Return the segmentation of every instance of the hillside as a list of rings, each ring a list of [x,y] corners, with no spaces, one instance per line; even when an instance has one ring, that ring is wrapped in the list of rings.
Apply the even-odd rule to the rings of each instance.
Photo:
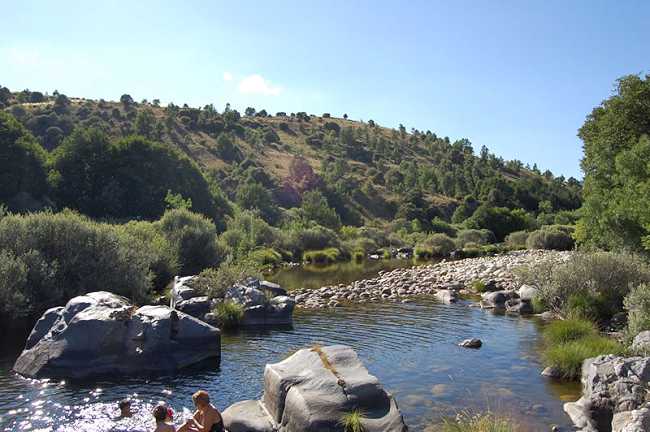
[[[518,161],[505,161],[482,148],[476,155],[468,140],[451,141],[428,131],[383,128],[372,121],[360,122],[328,115],[316,116],[303,113],[268,113],[248,108],[244,116],[228,107],[220,113],[211,104],[199,109],[171,104],[162,108],[157,101],[136,103],[129,95],[123,95],[119,102],[99,101],[26,91],[14,93],[5,88],[0,91],[0,103],[33,134],[46,150],[53,151],[77,128],[99,128],[113,140],[136,134],[172,147],[196,162],[206,176],[217,183],[230,200],[237,201],[238,186],[253,182],[261,184],[284,209],[300,204],[302,192],[314,188],[320,189],[345,224],[355,225],[380,223],[398,218],[417,219],[426,225],[434,216],[450,220],[454,211],[466,196],[496,206],[522,209],[535,214],[541,210],[551,213],[579,208],[581,185],[574,179],[566,179],[526,168]]]

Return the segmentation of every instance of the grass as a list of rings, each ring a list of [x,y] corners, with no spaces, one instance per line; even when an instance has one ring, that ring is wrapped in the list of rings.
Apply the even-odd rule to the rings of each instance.
[[[364,251],[358,250],[356,250],[352,252],[352,259],[356,262],[360,262],[364,260],[365,259],[365,255]]]
[[[598,332],[596,328],[592,322],[586,320],[576,319],[571,319],[569,320],[561,320],[555,321],[547,325],[543,332],[543,336],[545,341],[548,346],[562,344],[578,340],[586,337],[597,336]]]
[[[249,253],[249,258],[254,262],[261,265],[266,266],[272,266],[279,265],[283,260],[282,255],[277,251],[271,248],[262,248],[253,251]]]
[[[364,417],[363,413],[359,410],[354,410],[354,411],[344,414],[341,419],[339,423],[343,426],[345,432],[364,432],[365,429],[362,423],[362,420]]]
[[[548,347],[544,353],[544,360],[546,365],[557,368],[564,379],[571,380],[579,379],[581,375],[582,365],[585,359],[607,354],[622,355],[625,350],[624,346],[615,340],[603,336],[595,335],[591,335],[572,341]]]
[[[244,310],[242,305],[229,301],[224,301],[219,303],[218,303],[215,309],[215,313],[222,328],[230,329],[238,328],[243,318]]]
[[[514,432],[517,428],[510,419],[496,416],[491,413],[472,414],[466,411],[460,413],[453,419],[444,419],[440,432]]]
[[[326,264],[333,263],[337,261],[341,258],[341,251],[337,248],[332,247],[320,250],[305,251],[303,254],[303,261],[314,264]]]
[[[481,293],[486,292],[487,288],[486,284],[482,281],[478,280],[476,280],[472,282],[471,286],[473,290],[479,293]]]

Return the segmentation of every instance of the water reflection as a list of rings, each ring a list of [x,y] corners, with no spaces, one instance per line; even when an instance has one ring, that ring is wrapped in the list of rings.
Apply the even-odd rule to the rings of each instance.
[[[467,304],[441,305],[424,298],[412,303],[395,304],[352,305],[327,311],[297,311],[293,328],[225,334],[222,341],[222,363],[220,368],[208,367],[194,368],[175,375],[154,378],[118,377],[90,382],[55,382],[23,379],[8,372],[14,357],[6,357],[0,367],[0,430],[9,431],[45,430],[70,431],[149,430],[153,425],[150,414],[151,407],[159,401],[169,402],[179,417],[184,409],[191,406],[191,394],[200,387],[209,390],[218,407],[223,408],[239,400],[261,397],[263,368],[266,363],[279,361],[298,349],[316,343],[343,343],[355,348],[366,365],[395,396],[411,430],[422,431],[428,425],[464,409],[500,409],[524,420],[529,430],[548,430],[549,424],[567,424],[560,398],[576,399],[578,387],[551,383],[539,375],[541,367],[537,360],[538,328],[534,320],[498,315],[471,307]],[[114,419],[118,412],[116,402],[127,396],[133,399],[136,417],[116,424]],[[485,344],[479,351],[457,348],[456,342],[468,337],[480,337]]]

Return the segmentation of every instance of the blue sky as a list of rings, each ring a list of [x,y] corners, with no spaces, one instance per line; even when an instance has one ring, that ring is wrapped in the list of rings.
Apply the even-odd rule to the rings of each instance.
[[[576,132],[591,109],[611,94],[615,79],[629,73],[647,73],[650,69],[650,1],[405,1],[264,1],[234,2],[198,1],[35,1],[5,2],[0,30],[0,83],[16,91],[25,88],[50,92],[56,89],[68,95],[117,100],[125,91],[138,100],[145,98],[201,106],[211,102],[221,109],[227,101],[240,110],[248,105],[273,111],[347,114],[353,119],[372,119],[385,126],[405,125],[455,139],[467,137],[478,151],[482,144],[506,159],[516,158],[566,176],[581,177],[579,162],[582,151]]]

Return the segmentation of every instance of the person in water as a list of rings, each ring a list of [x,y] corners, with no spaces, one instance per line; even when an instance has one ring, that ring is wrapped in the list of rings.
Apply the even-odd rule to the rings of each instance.
[[[210,402],[209,394],[203,390],[198,390],[192,397],[194,403],[197,410],[194,414],[193,418],[187,420],[185,424],[178,429],[178,432],[225,432],[222,417],[220,413]]]
[[[169,420],[169,409],[164,405],[160,404],[153,408],[152,414],[155,420],[156,424],[156,428],[154,432],[176,432],[176,428]]]
[[[123,399],[118,403],[118,407],[120,411],[120,415],[119,418],[128,418],[132,417],[131,406],[131,401],[128,399]]]

